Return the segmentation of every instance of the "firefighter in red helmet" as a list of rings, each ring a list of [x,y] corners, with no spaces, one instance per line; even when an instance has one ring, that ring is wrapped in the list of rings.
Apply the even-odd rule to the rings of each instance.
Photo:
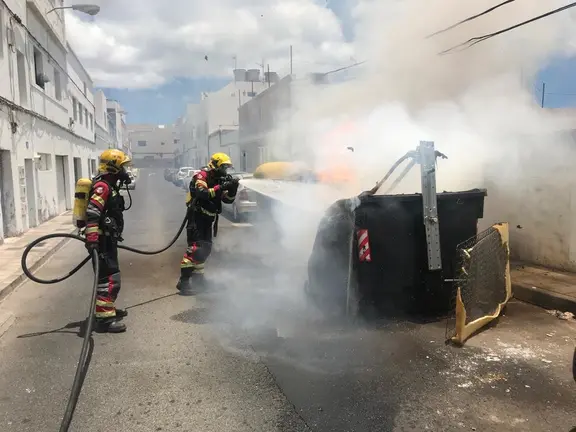
[[[177,287],[182,295],[192,295],[204,286],[204,265],[211,253],[213,233],[217,222],[217,218],[222,210],[222,203],[230,204],[234,202],[240,181],[231,177],[227,172],[233,166],[230,157],[224,153],[215,153],[211,158],[210,163],[193,176],[189,186],[189,193],[187,201],[188,210],[187,235],[187,248],[181,261],[181,274]]]

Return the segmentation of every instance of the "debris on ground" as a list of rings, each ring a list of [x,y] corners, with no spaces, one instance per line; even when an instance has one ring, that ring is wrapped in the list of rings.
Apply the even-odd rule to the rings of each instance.
[[[547,314],[548,313],[562,320],[575,320],[575,315],[571,312],[563,312],[556,310],[547,310]]]

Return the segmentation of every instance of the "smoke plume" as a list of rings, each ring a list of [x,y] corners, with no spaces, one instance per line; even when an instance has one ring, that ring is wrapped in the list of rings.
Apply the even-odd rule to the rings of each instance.
[[[514,2],[477,19],[432,37],[427,36],[495,5],[497,0],[462,1],[458,0],[367,1],[360,0],[355,7],[357,58],[368,60],[358,69],[355,79],[337,85],[317,86],[298,81],[294,88],[293,107],[268,140],[275,159],[294,158],[310,162],[318,169],[344,162],[356,178],[353,189],[340,191],[341,198],[348,197],[373,186],[400,156],[416,148],[420,140],[432,140],[450,159],[438,161],[438,190],[458,191],[478,187],[489,188],[484,222],[509,221],[511,226],[522,225],[526,231],[512,233],[512,251],[534,260],[567,259],[561,237],[568,229],[566,221],[570,189],[573,184],[568,161],[573,160],[572,137],[558,133],[569,127],[568,119],[540,107],[534,96],[534,76],[553,57],[573,54],[576,20],[573,12],[566,11],[487,40],[472,47],[440,55],[444,51],[470,39],[497,31],[564,5],[566,1],[523,0]],[[276,275],[287,272],[300,282],[297,272],[305,273],[311,245],[322,211],[337,197],[309,196],[295,190],[293,200],[299,202],[300,210],[288,212],[279,210],[274,213],[279,235],[267,235],[261,231],[253,246],[266,255],[274,255],[282,246],[292,258],[276,262]],[[301,299],[301,288],[288,279],[276,277],[277,287],[268,287],[268,291],[284,289],[275,300],[259,291],[250,308],[251,322],[264,310],[268,320],[280,304],[296,305]],[[420,192],[419,167],[393,192],[402,193]],[[336,138],[324,139],[325,133],[350,120],[354,126]],[[566,215],[551,226],[548,222],[551,214]],[[544,248],[547,258],[534,251]],[[291,312],[294,322],[301,316]],[[353,152],[343,151],[352,146]]]

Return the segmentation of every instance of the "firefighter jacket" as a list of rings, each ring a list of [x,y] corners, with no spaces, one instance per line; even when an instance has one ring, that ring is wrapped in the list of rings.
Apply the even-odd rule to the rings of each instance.
[[[120,195],[120,191],[116,180],[107,175],[94,177],[90,193],[90,197],[86,213],[87,219],[86,231],[85,231],[87,242],[97,242],[100,235],[110,236],[114,238],[121,239],[124,226],[124,221],[123,212],[125,208],[124,198]]]
[[[208,167],[204,167],[193,177],[189,185],[191,200],[189,204],[193,206],[194,210],[199,212],[207,216],[214,218],[222,212],[222,203],[230,204],[234,202],[237,191],[223,191],[221,184],[222,178],[216,176],[213,170]]]

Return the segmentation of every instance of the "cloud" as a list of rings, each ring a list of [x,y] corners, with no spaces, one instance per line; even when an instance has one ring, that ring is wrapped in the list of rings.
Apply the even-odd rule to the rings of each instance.
[[[313,0],[213,0],[209,2],[197,0],[172,0],[166,3],[155,0],[98,0],[101,10],[94,20],[86,21],[74,13],[68,13],[66,23],[70,42],[97,84],[104,87],[148,88],[160,85],[175,77],[230,76],[236,55],[238,67],[255,68],[264,60],[272,70],[284,74],[289,71],[289,46],[293,45],[294,72],[324,71],[349,63],[353,52],[352,45],[345,40],[340,22],[332,10]]]

